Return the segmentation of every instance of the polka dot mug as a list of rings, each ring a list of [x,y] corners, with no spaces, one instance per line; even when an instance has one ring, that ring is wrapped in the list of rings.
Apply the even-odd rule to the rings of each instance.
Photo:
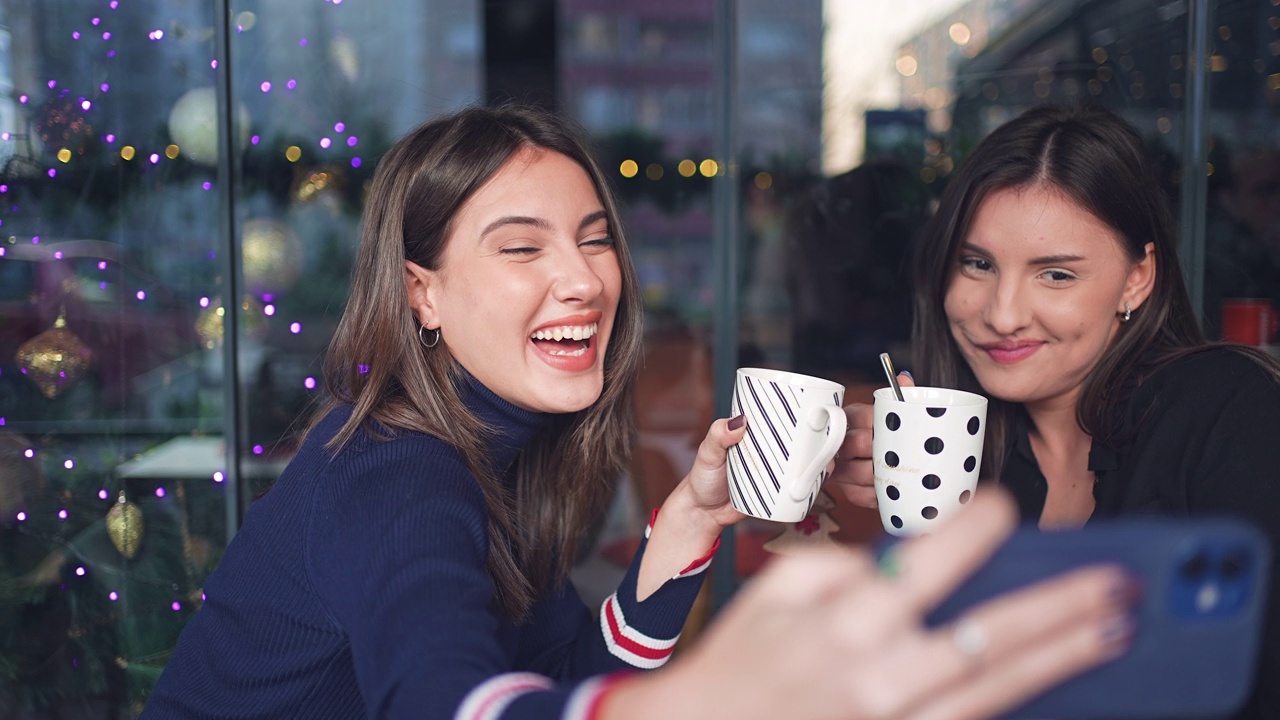
[[[952,389],[925,387],[902,387],[903,401],[895,399],[892,388],[881,388],[874,393],[873,460],[875,490],[883,526],[891,535],[906,536],[927,533],[970,500],[976,487],[982,454],[988,400],[983,396]]]

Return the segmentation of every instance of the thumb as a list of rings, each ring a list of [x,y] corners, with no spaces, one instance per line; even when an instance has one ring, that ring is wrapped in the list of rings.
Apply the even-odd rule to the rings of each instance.
[[[898,374],[897,379],[900,386],[907,387],[913,387],[915,386],[913,377],[909,371],[903,371]]]
[[[714,422],[709,429],[707,434],[698,448],[694,468],[702,467],[708,469],[719,468],[724,464],[728,450],[745,436],[745,416],[740,415],[730,419],[721,419]]]

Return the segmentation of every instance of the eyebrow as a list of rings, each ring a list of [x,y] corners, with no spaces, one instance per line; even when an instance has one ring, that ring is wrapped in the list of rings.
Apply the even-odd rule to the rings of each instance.
[[[551,229],[551,225],[546,219],[529,216],[504,216],[488,224],[482,231],[480,235],[482,239],[490,233],[504,226],[515,225],[526,226],[546,231]],[[579,231],[600,220],[609,217],[604,209],[586,215],[579,223]]]
[[[1066,254],[1058,254],[1035,257],[1028,261],[1028,265],[1046,265],[1059,264],[1082,261],[1086,259],[1082,256]],[[993,256],[990,252],[984,248],[969,242],[962,243],[962,250],[966,250],[984,255],[988,257]]]

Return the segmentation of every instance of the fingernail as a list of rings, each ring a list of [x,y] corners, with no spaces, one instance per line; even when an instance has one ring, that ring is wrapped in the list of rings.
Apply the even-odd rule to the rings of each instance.
[[[1127,573],[1113,585],[1110,591],[1111,598],[1116,604],[1133,605],[1145,595],[1145,587],[1141,580],[1137,577]]]
[[[914,382],[914,378],[911,372],[906,370],[902,370],[901,374],[905,375]]]
[[[1104,622],[1102,632],[1102,640],[1108,644],[1126,644],[1136,635],[1136,620],[1128,613],[1113,616]]]
[[[728,421],[728,430],[736,430],[743,426],[745,422],[745,415],[741,414]]]

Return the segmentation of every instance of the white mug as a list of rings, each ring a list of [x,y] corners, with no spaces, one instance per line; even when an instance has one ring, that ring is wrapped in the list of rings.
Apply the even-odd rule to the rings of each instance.
[[[987,397],[954,389],[923,387],[902,387],[903,401],[897,400],[890,387],[874,391],[873,457],[874,483],[881,520],[886,531],[896,537],[928,533],[970,500],[977,485],[986,427]]]
[[[827,475],[826,469],[844,439],[847,422],[842,406],[844,387],[828,380],[784,371],[753,368],[737,369],[731,411],[734,416],[745,415],[747,435],[728,452],[728,477],[731,502],[738,511],[753,517],[782,522],[800,522],[808,514]]]

